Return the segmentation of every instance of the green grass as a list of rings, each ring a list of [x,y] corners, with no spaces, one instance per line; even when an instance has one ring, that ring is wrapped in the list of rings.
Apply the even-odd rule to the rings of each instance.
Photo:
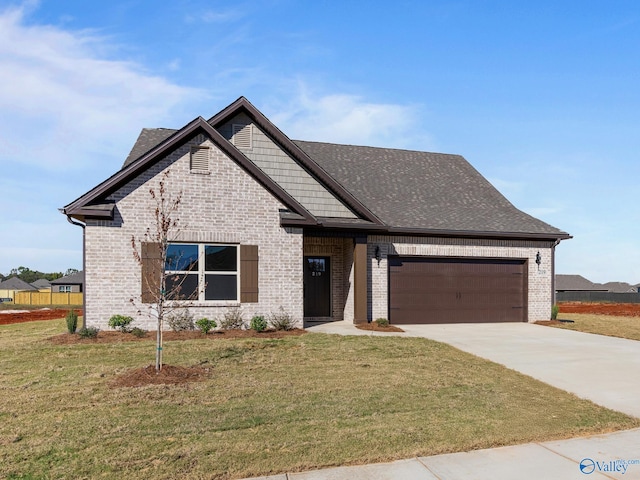
[[[357,464],[559,438],[640,426],[640,421],[597,406],[498,365],[470,355],[443,344],[424,339],[388,337],[344,337],[315,334],[279,339],[199,340],[165,343],[165,362],[174,365],[209,365],[213,372],[207,381],[185,385],[114,389],[109,386],[117,374],[153,363],[154,341],[111,344],[53,345],[44,339],[65,331],[64,320],[10,325],[0,327],[0,463],[0,478],[237,478],[347,464]]]
[[[558,319],[567,320],[573,320],[575,323],[563,323],[560,325],[553,325],[556,327],[584,332],[630,339],[635,340],[640,340],[640,317],[624,317],[595,314],[560,313]]]

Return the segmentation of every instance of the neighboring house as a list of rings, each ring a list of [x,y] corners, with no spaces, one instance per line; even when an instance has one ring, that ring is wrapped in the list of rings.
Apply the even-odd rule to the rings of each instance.
[[[218,318],[226,312],[240,308],[245,318],[286,310],[301,326],[315,321],[343,320],[359,323],[386,316],[394,324],[419,323],[532,321],[549,319],[553,298],[554,252],[558,242],[571,236],[515,208],[461,156],[414,151],[291,140],[243,97],[208,120],[199,117],[178,130],[144,128],[121,170],[61,210],[84,230],[85,324],[104,328],[112,314],[134,315],[137,325],[154,329],[154,321],[140,308],[152,301],[146,272],[164,268],[185,277],[185,293],[193,292],[198,298],[188,305],[195,318]],[[189,260],[160,264],[157,245],[143,241],[147,228],[154,228],[154,203],[148,190],[158,190],[161,175],[170,169],[166,190],[174,196],[181,192],[180,233],[170,246],[171,257]],[[133,257],[132,237],[143,257],[141,266]]]
[[[51,288],[53,293],[76,293],[83,292],[84,278],[84,272],[80,271],[67,276],[62,277],[55,280],[51,281]]]
[[[638,291],[637,287],[630,284],[626,282],[609,282],[604,284],[601,284],[603,288],[606,288],[608,292],[617,293],[637,293]]]
[[[45,279],[40,279],[33,282],[31,284],[32,286],[37,289],[41,292],[49,292],[51,289],[51,284],[49,280]]]
[[[556,292],[570,292],[593,291],[600,291],[607,292],[606,288],[599,284],[594,283],[580,275],[557,274],[555,277],[555,286]]]
[[[583,276],[577,275],[557,274],[555,277],[556,284],[555,288],[556,292],[597,292],[620,293],[638,293],[638,287],[625,282],[609,282],[604,284],[591,282]]]
[[[16,292],[21,291],[37,291],[37,289],[28,283],[22,280],[18,276],[14,276],[7,279],[0,283],[0,298],[9,298],[14,299]]]

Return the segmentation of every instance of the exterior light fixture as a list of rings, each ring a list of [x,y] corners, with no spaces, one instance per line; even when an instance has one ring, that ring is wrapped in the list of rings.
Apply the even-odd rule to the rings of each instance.
[[[375,259],[377,260],[378,264],[379,267],[381,259],[381,254],[380,247],[377,245],[375,249]]]
[[[538,266],[538,270],[539,270],[542,259],[540,252],[538,251],[536,255],[536,257],[535,261]]]

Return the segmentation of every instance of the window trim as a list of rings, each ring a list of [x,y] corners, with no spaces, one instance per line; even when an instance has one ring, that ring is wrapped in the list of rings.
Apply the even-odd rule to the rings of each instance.
[[[241,257],[240,255],[241,245],[230,243],[207,243],[185,242],[169,242],[168,247],[172,245],[195,245],[198,249],[198,271],[178,270],[165,270],[166,262],[163,266],[163,271],[165,275],[197,275],[198,279],[197,286],[198,293],[197,298],[189,299],[166,299],[173,302],[196,302],[209,305],[214,304],[226,304],[230,303],[239,304],[241,300]],[[206,275],[235,275],[236,279],[236,297],[233,299],[220,299],[208,300],[205,298],[206,294]],[[231,247],[235,248],[236,258],[235,270],[231,271],[207,271],[205,253],[206,247]]]

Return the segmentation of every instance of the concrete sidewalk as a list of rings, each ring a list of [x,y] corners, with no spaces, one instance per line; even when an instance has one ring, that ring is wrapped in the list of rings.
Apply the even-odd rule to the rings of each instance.
[[[274,480],[511,480],[640,479],[640,428],[616,433],[558,441],[536,443],[467,452],[415,458],[387,463],[332,468],[298,473],[290,473],[258,478]]]

